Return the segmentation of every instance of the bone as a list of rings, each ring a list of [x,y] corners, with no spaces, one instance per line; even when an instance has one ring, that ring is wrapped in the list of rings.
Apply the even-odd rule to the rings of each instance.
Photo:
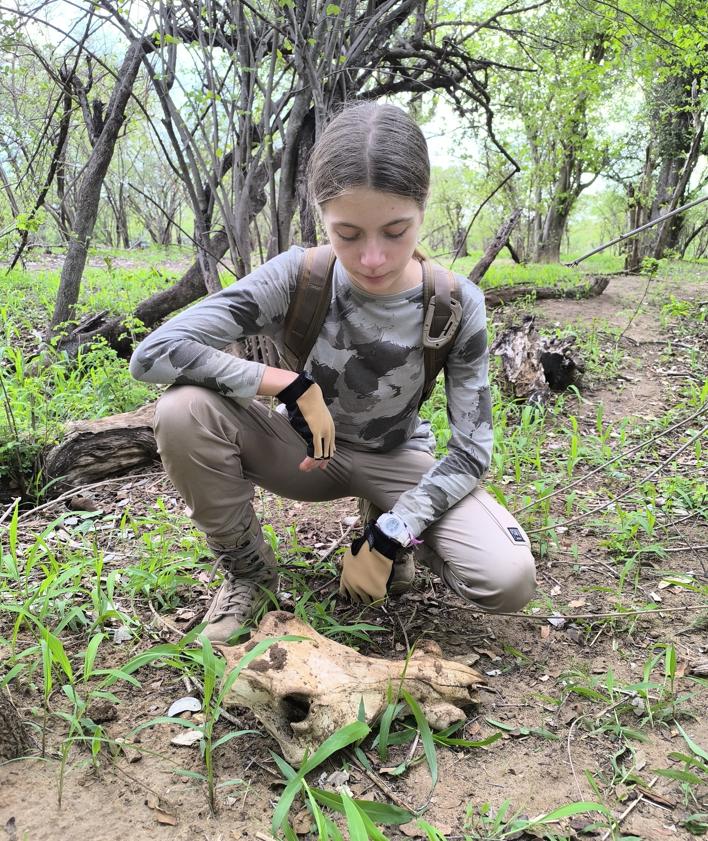
[[[357,721],[362,702],[366,722],[371,724],[378,720],[388,704],[391,693],[395,697],[401,685],[419,704],[433,729],[443,729],[466,717],[465,709],[476,702],[475,688],[484,680],[477,671],[460,663],[444,659],[440,647],[430,640],[420,642],[408,661],[369,657],[323,636],[292,614],[278,611],[266,614],[249,642],[236,646],[219,646],[230,672],[259,641],[287,635],[303,636],[304,640],[275,642],[260,656],[243,669],[224,699],[224,707],[248,707],[280,745],[284,759],[298,767],[306,754],[311,755],[331,735],[345,725]]]

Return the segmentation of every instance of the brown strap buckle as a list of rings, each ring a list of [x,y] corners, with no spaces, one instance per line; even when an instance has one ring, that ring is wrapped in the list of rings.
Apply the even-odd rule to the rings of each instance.
[[[437,296],[433,294],[429,301],[424,321],[423,330],[423,347],[436,349],[446,345],[454,334],[462,318],[462,307],[459,301],[453,298],[450,299],[448,305],[450,310],[450,314],[446,323],[437,336],[431,336],[430,331],[435,315],[436,300]]]

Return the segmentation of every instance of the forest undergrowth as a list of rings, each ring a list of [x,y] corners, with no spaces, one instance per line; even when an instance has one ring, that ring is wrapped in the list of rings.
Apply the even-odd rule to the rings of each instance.
[[[12,293],[0,307],[3,436],[0,440],[0,680],[27,721],[36,745],[34,758],[1,767],[0,826],[13,819],[20,839],[54,839],[78,824],[96,840],[153,837],[156,822],[165,838],[381,839],[642,838],[686,838],[708,832],[708,733],[706,729],[708,504],[706,473],[708,417],[706,265],[662,262],[656,275],[617,278],[599,300],[520,302],[490,313],[490,336],[532,309],[544,334],[573,335],[587,368],[580,388],[554,396],[543,410],[508,398],[493,359],[495,450],[486,488],[516,514],[532,540],[538,571],[538,595],[520,614],[487,617],[451,597],[429,571],[419,568],[414,591],[378,610],[353,608],[337,597],[337,562],[355,526],[355,500],[311,506],[257,492],[257,511],[279,560],[282,586],[269,607],[292,611],[321,633],[367,653],[405,659],[423,637],[436,640],[446,654],[478,668],[487,681],[469,718],[443,732],[431,732],[414,700],[392,691],[386,714],[372,728],[358,721],[339,731],[297,771],[288,765],[255,719],[239,710],[224,710],[223,659],[197,637],[197,622],[216,587],[206,547],[159,466],[53,499],[41,476],[41,454],[72,420],[128,411],[157,396],[158,390],[130,380],[125,361],[100,344],[71,363],[58,353],[39,368],[33,361],[57,273],[11,275]],[[124,266],[116,255],[86,285],[82,311],[130,312],[131,304],[170,279],[154,266]],[[425,409],[442,453],[449,433],[441,384]],[[544,285],[567,282],[567,269],[533,267],[520,280]],[[513,268],[500,264],[489,283],[516,282]],[[172,703],[187,695],[197,709],[170,712]],[[128,319],[125,330],[138,339],[142,328]],[[34,803],[39,784],[47,796]]]

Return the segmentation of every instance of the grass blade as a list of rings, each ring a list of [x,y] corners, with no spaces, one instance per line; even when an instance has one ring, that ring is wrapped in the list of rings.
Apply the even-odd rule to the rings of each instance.
[[[438,778],[438,771],[436,749],[431,729],[419,704],[406,690],[402,688],[401,695],[408,705],[413,714],[420,732],[426,758],[430,770],[433,790],[435,788]]]
[[[346,818],[350,841],[368,841],[368,833],[359,811],[353,800],[347,794],[342,794],[342,800],[344,811]]]

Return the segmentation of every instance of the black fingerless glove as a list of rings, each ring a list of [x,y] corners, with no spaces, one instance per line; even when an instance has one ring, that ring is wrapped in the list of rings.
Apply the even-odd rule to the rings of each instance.
[[[306,443],[308,457],[318,459],[330,459],[336,448],[334,443],[335,435],[334,423],[324,401],[321,389],[307,372],[301,372],[295,380],[277,394],[277,398],[284,403],[291,425]]]

